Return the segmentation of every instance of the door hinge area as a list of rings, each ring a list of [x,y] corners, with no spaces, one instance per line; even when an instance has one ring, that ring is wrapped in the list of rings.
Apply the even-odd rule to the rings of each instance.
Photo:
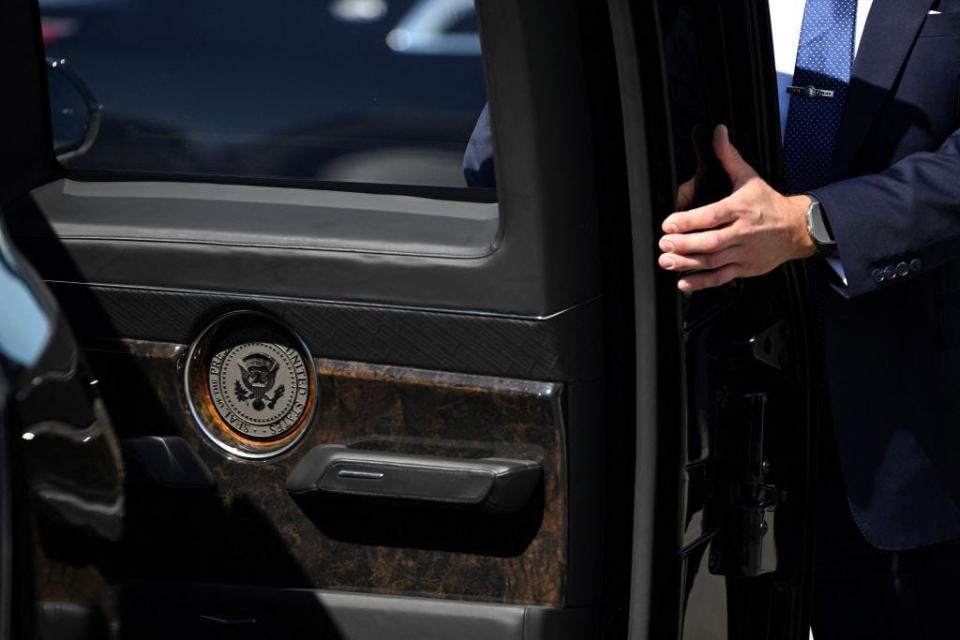
[[[748,342],[751,353],[754,359],[778,370],[784,370],[789,363],[788,336],[788,324],[784,319],[751,337]]]
[[[788,498],[773,482],[773,468],[766,455],[764,434],[769,412],[769,401],[766,393],[744,393],[728,398],[721,409],[718,427],[717,476],[719,482],[726,490],[718,492],[714,506],[718,524],[718,541],[710,564],[715,573],[729,576],[752,577],[774,572],[779,565],[774,533],[777,507]]]
[[[775,485],[758,482],[743,482],[730,486],[729,499],[729,506],[745,509],[775,509],[785,497],[785,492],[781,492]]]

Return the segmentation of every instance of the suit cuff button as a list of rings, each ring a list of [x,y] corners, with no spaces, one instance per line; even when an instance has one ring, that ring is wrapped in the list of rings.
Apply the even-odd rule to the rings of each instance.
[[[883,272],[886,280],[891,280],[897,277],[897,271],[895,267],[891,265],[884,268]]]
[[[911,260],[909,264],[909,268],[911,272],[915,273],[921,270],[923,265],[920,259],[915,258]]]
[[[896,275],[899,277],[904,277],[908,275],[910,271],[910,268],[906,262],[900,262],[896,268]]]
[[[878,268],[873,270],[871,275],[873,280],[876,284],[880,284],[884,282],[885,278],[884,271]]]

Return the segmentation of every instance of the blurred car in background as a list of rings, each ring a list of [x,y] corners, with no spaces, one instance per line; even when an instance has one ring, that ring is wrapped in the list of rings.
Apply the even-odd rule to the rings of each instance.
[[[102,104],[102,118],[96,140],[87,150],[64,161],[70,169],[167,176],[204,175],[464,187],[461,166],[463,150],[484,100],[483,72],[472,0],[286,0],[283,12],[263,0],[162,0],[40,0],[44,40],[48,57],[65,62]]]

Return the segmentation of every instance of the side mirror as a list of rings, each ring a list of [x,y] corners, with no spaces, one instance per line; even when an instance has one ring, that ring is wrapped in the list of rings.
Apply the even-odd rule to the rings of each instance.
[[[47,75],[51,109],[51,124],[55,154],[61,162],[84,153],[92,146],[99,130],[102,106],[79,76],[67,67],[64,60],[47,59]]]

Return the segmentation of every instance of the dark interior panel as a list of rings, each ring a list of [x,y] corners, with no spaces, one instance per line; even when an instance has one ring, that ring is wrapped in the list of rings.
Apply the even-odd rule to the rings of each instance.
[[[553,640],[571,640],[596,637],[599,630],[599,613],[594,609],[564,609],[532,606],[498,605],[320,591],[251,589],[211,586],[173,585],[160,589],[154,585],[132,584],[124,591],[122,605],[127,617],[138,622],[124,629],[123,637],[142,639],[178,637],[283,638],[321,640],[482,640],[528,640],[532,638],[549,638]]]
[[[224,313],[241,309],[262,311],[283,321],[300,336],[313,353],[331,358],[530,379],[561,381],[596,379],[602,374],[602,357],[596,344],[580,337],[597,335],[602,318],[600,301],[595,299],[545,318],[448,311],[291,298],[156,288],[84,285],[79,283],[49,282],[76,333],[85,343],[122,338],[189,344],[208,323]]]
[[[561,385],[317,359],[318,401],[314,423],[295,449],[269,461],[245,461],[226,456],[202,436],[186,408],[181,379],[183,346],[128,341],[123,350],[90,350],[88,355],[120,436],[179,436],[195,450],[214,478],[215,488],[173,488],[141,480],[128,486],[128,527],[117,578],[231,583],[354,590],[519,603],[562,605],[566,550],[566,508]],[[292,471],[314,446],[337,443],[359,452],[376,451],[456,460],[509,459],[537,461],[544,473],[527,504],[512,513],[495,513],[445,508],[437,505],[384,502],[366,496],[300,497],[288,493],[284,485]]]
[[[54,611],[86,610],[82,618],[121,622],[128,637],[144,637],[177,622],[206,634],[244,637],[250,630],[208,619],[251,611],[281,633],[297,620],[313,638],[446,637],[563,638],[595,635],[604,566],[622,560],[604,548],[605,481],[630,471],[605,468],[604,301],[600,272],[599,211],[617,198],[606,193],[595,162],[618,140],[595,137],[582,44],[605,33],[586,34],[580,19],[605,20],[603,9],[550,0],[478,3],[486,65],[513,71],[487,75],[497,152],[497,205],[468,192],[387,190],[372,184],[299,191],[287,185],[204,185],[185,177],[144,186],[98,176],[48,174],[47,186],[3,211],[12,237],[51,286],[85,349],[128,457],[127,533],[119,554],[102,557],[98,571],[78,572],[52,557],[42,560],[38,590]],[[269,314],[307,344],[316,370],[317,406],[311,422],[294,448],[266,460],[241,460],[209,444],[194,422],[183,381],[188,347],[215,318],[240,309]],[[347,483],[324,483],[323,495],[291,496],[286,481],[310,451],[332,443],[416,466],[420,457],[459,461],[459,468],[537,468],[538,480],[520,507],[480,509],[403,500],[374,492],[348,496]],[[320,597],[328,611],[315,618],[295,593],[314,595],[317,589],[341,591]],[[491,622],[476,623],[472,607],[488,607]],[[373,464],[338,471],[380,473]],[[290,620],[278,621],[272,609],[290,613]],[[339,618],[340,609],[363,612]],[[205,610],[216,602],[231,610]]]

